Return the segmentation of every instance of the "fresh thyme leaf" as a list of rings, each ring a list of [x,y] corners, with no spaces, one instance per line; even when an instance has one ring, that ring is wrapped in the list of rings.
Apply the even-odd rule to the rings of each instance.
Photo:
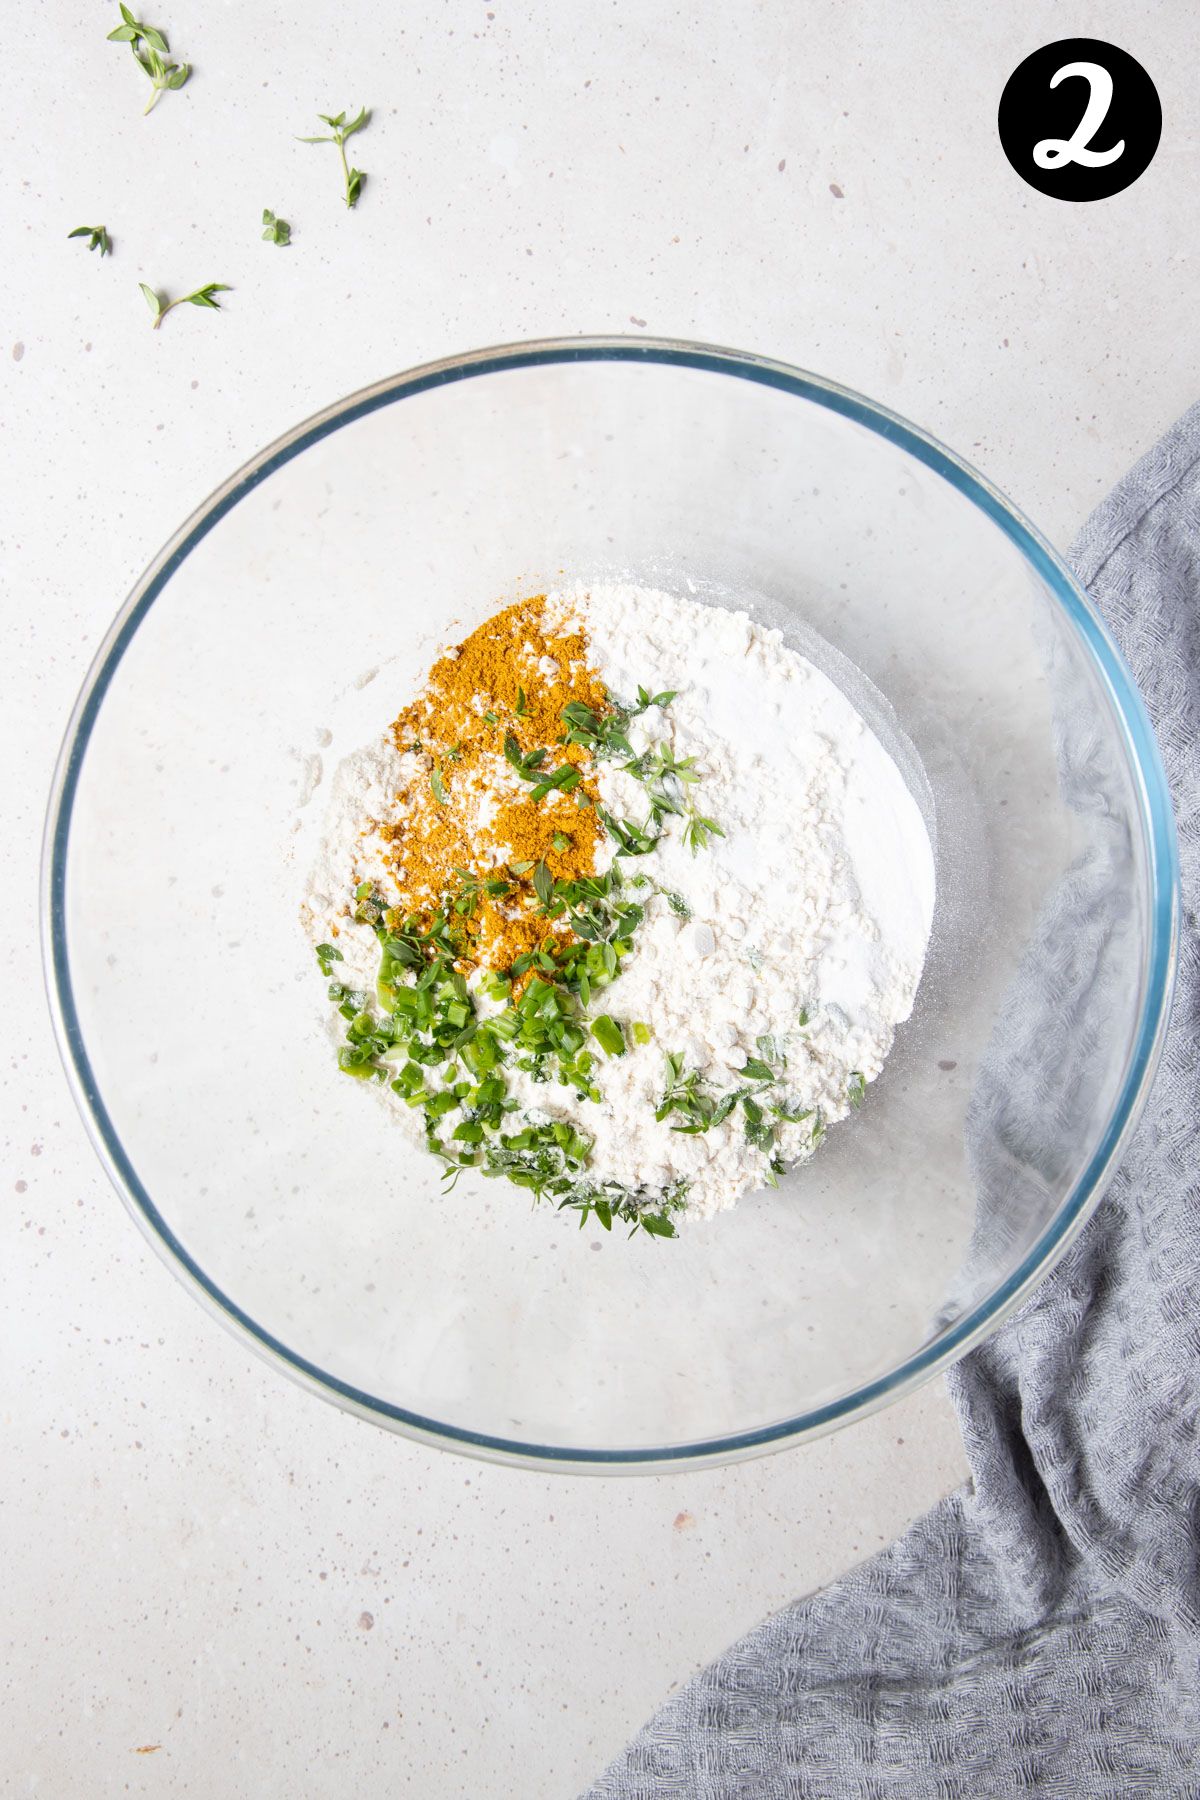
[[[282,247],[289,246],[291,239],[291,227],[289,222],[276,216],[270,209],[264,208],[262,215],[263,232],[262,239]]]
[[[772,1082],[775,1078],[774,1071],[764,1062],[756,1058],[748,1058],[742,1068],[741,1072],[748,1080]]]
[[[439,767],[435,765],[430,776],[430,787],[436,801],[439,805],[447,805],[448,799]]]
[[[518,686],[515,708],[515,713],[518,717],[523,716],[526,710],[527,701],[525,692],[522,686]]]
[[[640,1046],[644,1046],[650,1042],[651,1036],[650,1028],[644,1021],[633,1021],[630,1030],[634,1043]]]
[[[716,821],[694,812],[685,823],[683,838],[684,842],[696,855],[700,849],[707,847],[711,836],[725,836],[723,829]]]
[[[851,1106],[855,1108],[860,1106],[865,1096],[866,1084],[865,1077],[861,1071],[854,1071],[850,1076],[847,1088],[847,1097]]]
[[[775,1116],[788,1123],[798,1123],[809,1117],[813,1116],[813,1108],[801,1108],[797,1103],[785,1102],[779,1103],[772,1103],[771,1110]]]
[[[560,716],[563,722],[567,724],[569,729],[577,728],[592,735],[596,734],[600,728],[600,722],[598,716],[582,702],[571,702],[563,710]]]
[[[638,1221],[642,1230],[651,1236],[658,1237],[673,1238],[676,1234],[675,1227],[668,1217],[662,1214],[642,1214]]]
[[[488,724],[494,726],[499,723],[497,714],[493,711],[489,710],[483,714],[484,721]]]
[[[660,788],[668,777],[681,784],[695,784],[701,779],[695,771],[695,756],[677,760],[672,749],[663,742],[650,747],[626,766],[626,771],[656,789]]]
[[[318,115],[330,128],[330,134],[311,137],[303,137],[298,140],[307,143],[332,142],[337,147],[344,180],[344,202],[349,210],[356,206],[367,178],[364,172],[350,166],[345,155],[345,144],[348,139],[366,126],[372,116],[364,107],[355,118],[347,123],[345,111],[335,115]]]
[[[190,304],[214,310],[220,310],[219,304],[213,296],[221,291],[232,291],[227,284],[214,282],[183,296],[164,301],[156,291],[143,282],[138,284],[154,317],[153,326],[158,330],[163,319],[175,307],[182,304]]]
[[[761,1107],[755,1100],[744,1094],[742,1098],[743,1113],[745,1118],[745,1135],[747,1141],[751,1146],[769,1153],[773,1147],[775,1130],[775,1126],[765,1119]]]
[[[608,1056],[624,1055],[626,1049],[623,1032],[619,1023],[607,1014],[600,1014],[591,1023],[592,1033]]]
[[[639,685],[637,691],[637,705],[629,710],[631,716],[637,716],[654,706],[664,708],[672,702],[677,695],[677,690],[667,690],[652,696],[648,689],[643,686]]]
[[[570,702],[559,715],[567,727],[566,742],[583,746],[597,759],[622,754],[632,758],[634,753],[626,733],[627,722],[642,709],[623,707],[608,696],[613,710],[602,716],[582,702]]]
[[[98,226],[82,226],[74,229],[67,234],[69,240],[84,237],[89,239],[88,246],[89,252],[98,248],[102,258],[111,253],[112,247],[111,240],[104,225]]]
[[[527,753],[522,752],[519,742],[512,733],[507,733],[504,740],[504,752],[506,759],[523,779],[530,782],[539,782],[546,779],[539,774],[548,753],[545,748],[539,748]]]
[[[563,854],[570,849],[572,841],[568,835],[560,831],[553,833],[552,846],[556,853]]]
[[[684,1120],[682,1124],[673,1125],[672,1129],[686,1135],[702,1134],[723,1122],[729,1115],[738,1099],[736,1091],[717,1100],[705,1087],[698,1071],[694,1070],[684,1075],[682,1054],[674,1053],[667,1056],[667,1084],[655,1115],[659,1122],[676,1113]]]
[[[534,862],[530,860],[513,861],[509,866],[512,873],[519,876],[526,874],[534,867]]]
[[[678,893],[671,891],[665,891],[665,897],[670,910],[677,916],[685,920],[691,919],[691,911],[685,900]]]
[[[132,42],[142,39],[151,47],[165,55],[170,50],[165,36],[153,27],[146,26],[138,21],[127,6],[121,4],[119,8],[124,23],[108,34],[107,41]]]
[[[544,859],[538,861],[533,871],[533,884],[535,892],[543,907],[549,907],[554,897],[555,883]]]
[[[629,820],[619,821],[604,808],[598,808],[598,815],[606,830],[618,843],[618,855],[634,856],[647,854],[653,851],[661,834],[651,835],[648,831]]]

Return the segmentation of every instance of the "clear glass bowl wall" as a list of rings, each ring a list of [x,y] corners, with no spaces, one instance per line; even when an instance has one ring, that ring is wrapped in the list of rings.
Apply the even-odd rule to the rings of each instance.
[[[212,498],[146,576],[105,646],[73,722],[51,816],[47,896],[52,995],[74,1079],[97,1143],[141,1224],[209,1306],[302,1381],[380,1422],[480,1453],[610,1469],[743,1455],[851,1419],[949,1361],[997,1321],[1079,1227],[1137,1110],[1153,1064],[1169,990],[1174,887],[1172,830],[1158,758],[1128,676],[1062,566],[999,496],[928,439],[854,396],[775,365],[680,346],[555,345],[464,359],[357,396],[283,441]],[[757,610],[850,690],[907,771],[936,837],[939,903],[917,1010],[859,1114],[831,1132],[812,1166],[669,1244],[574,1227],[503,1184],[464,1181],[451,1196],[357,1084],[337,1076],[321,1020],[325,998],[296,917],[332,766],[392,718],[442,641],[515,595],[607,573]]]

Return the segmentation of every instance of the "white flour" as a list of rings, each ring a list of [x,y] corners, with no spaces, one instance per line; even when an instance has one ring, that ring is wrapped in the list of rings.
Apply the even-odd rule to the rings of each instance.
[[[778,1078],[761,1099],[809,1115],[795,1124],[777,1118],[773,1154],[788,1165],[812,1153],[814,1124],[830,1125],[849,1112],[860,1079],[874,1080],[915,998],[934,908],[934,860],[921,814],[894,763],[844,694],[773,632],[738,614],[640,587],[612,585],[553,594],[551,604],[583,624],[591,662],[614,697],[631,701],[639,686],[677,691],[671,705],[643,713],[629,728],[634,751],[665,742],[679,758],[696,757],[696,804],[725,832],[693,855],[675,819],[652,855],[621,860],[627,881],[647,876],[655,888],[635,893],[647,913],[620,975],[593,1010],[649,1027],[650,1041],[638,1044],[627,1029],[625,1056],[597,1056],[598,1104],[512,1070],[508,1086],[534,1121],[567,1118],[594,1141],[589,1173],[633,1189],[664,1189],[684,1179],[689,1215],[711,1215],[764,1183],[768,1157],[748,1141],[740,1107],[704,1134],[683,1135],[676,1114],[656,1122],[670,1053],[715,1097],[734,1091],[746,1060],[769,1061]],[[335,778],[328,834],[307,907],[314,942],[337,920],[347,961],[342,980],[369,988],[377,959],[373,933],[346,921],[344,903],[351,882],[384,873],[371,851],[370,824],[386,818],[402,761],[387,740],[344,762]],[[646,790],[615,763],[605,763],[600,778],[605,805],[619,818],[644,819]],[[408,1108],[393,1110],[420,1142],[424,1127]],[[664,898],[669,891],[684,903],[686,920]]]

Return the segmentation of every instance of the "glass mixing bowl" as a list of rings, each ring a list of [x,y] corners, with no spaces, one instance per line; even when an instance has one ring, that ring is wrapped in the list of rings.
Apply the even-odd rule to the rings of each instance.
[[[1054,1262],[1094,1208],[1146,1095],[1169,1006],[1177,887],[1173,821],[1160,759],[1127,667],[1062,560],[988,482],[923,432],[855,393],[769,360],[675,342],[576,339],[479,352],[398,376],[337,404],[271,446],[217,491],[167,545],[122,608],[86,681],[63,748],[48,821],[44,898],[49,988],[68,1071],[98,1151],[143,1231],[208,1308],[283,1370],[335,1403],[421,1440],[517,1462],[612,1471],[739,1458],[850,1422],[944,1368],[998,1325]],[[809,1167],[672,1242],[584,1228],[503,1184],[467,1180],[443,1196],[434,1161],[411,1151],[371,1096],[332,1067],[322,983],[297,918],[332,765],[389,723],[441,641],[520,593],[614,572],[766,615],[849,691],[903,766],[935,835],[939,902],[918,1005],[860,1111],[833,1130]]]

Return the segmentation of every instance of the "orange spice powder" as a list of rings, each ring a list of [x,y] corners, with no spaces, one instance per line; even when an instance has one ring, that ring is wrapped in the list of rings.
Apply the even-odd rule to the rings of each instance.
[[[531,877],[539,862],[558,880],[591,874],[603,832],[594,809],[599,796],[588,751],[566,743],[562,711],[575,701],[602,715],[608,708],[606,692],[588,660],[587,638],[575,625],[555,618],[542,595],[500,610],[434,663],[424,689],[390,728],[397,748],[413,757],[414,776],[397,797],[397,818],[379,828],[401,910],[428,922],[445,897],[469,891],[470,906],[457,916],[472,947],[459,967],[484,966],[501,972],[549,936],[571,936],[564,924],[541,917]],[[581,776],[573,791],[532,800],[535,781],[522,779],[505,755],[505,740],[515,741],[520,756],[546,751],[537,774],[549,774],[569,762]],[[479,881],[505,880],[509,891],[496,896],[463,887],[463,872]]]

